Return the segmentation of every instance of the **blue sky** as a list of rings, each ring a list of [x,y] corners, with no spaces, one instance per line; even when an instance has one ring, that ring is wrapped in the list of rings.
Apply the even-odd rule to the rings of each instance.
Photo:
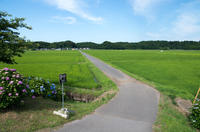
[[[58,41],[71,40],[75,42],[90,41],[101,43],[106,40],[115,42],[118,41],[123,41],[134,42],[146,40],[191,40],[200,41],[200,0],[0,0],[0,10],[5,11],[17,17],[25,17],[26,21],[25,22],[33,27],[31,31],[23,29],[20,30],[21,35],[32,41],[46,41],[51,42]]]

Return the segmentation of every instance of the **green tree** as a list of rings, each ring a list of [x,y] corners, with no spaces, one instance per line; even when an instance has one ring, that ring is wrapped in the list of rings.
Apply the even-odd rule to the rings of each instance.
[[[20,33],[16,31],[20,28],[25,28],[31,30],[31,27],[24,23],[25,18],[16,18],[18,17],[12,18],[12,15],[9,14],[5,12],[0,11],[0,62],[11,64],[16,63],[14,59],[14,56],[18,56],[20,57],[23,52],[24,54],[25,44],[25,39],[19,36],[20,34]]]

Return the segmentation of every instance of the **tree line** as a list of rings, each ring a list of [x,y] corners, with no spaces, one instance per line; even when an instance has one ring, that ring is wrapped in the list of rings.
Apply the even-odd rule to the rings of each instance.
[[[200,50],[200,41],[165,41],[160,40],[156,41],[150,41],[132,42],[114,42],[106,41],[100,44],[92,42],[83,42],[77,43],[70,41],[52,42],[52,43],[41,41],[34,42],[26,44],[27,49],[37,50],[38,49],[57,49],[76,48],[81,48],[100,49],[121,49],[119,50],[126,49],[159,49],[163,50],[174,49],[195,50]]]

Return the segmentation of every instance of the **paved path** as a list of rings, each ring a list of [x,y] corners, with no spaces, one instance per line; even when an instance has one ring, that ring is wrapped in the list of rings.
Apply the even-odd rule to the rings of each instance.
[[[101,70],[110,78],[116,83],[119,89],[119,93],[109,103],[104,105],[97,109],[94,113],[83,118],[84,119],[74,121],[70,123],[65,124],[63,128],[59,129],[58,132],[152,132],[152,126],[155,120],[158,107],[159,99],[159,94],[156,90],[151,87],[140,82],[130,77],[119,70],[115,69],[99,60],[95,58],[84,53],[81,53],[84,55]]]

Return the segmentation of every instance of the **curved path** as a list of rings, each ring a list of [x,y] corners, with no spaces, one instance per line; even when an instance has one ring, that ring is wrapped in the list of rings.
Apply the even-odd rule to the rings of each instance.
[[[160,94],[156,90],[149,86],[137,81],[129,76],[118,70],[106,64],[98,59],[88,55],[85,53],[81,53],[84,55],[102,71],[118,85],[119,91],[118,95],[107,104],[103,105],[97,109],[94,113],[83,118],[84,119],[74,121],[70,123],[65,124],[63,128],[59,129],[58,132],[152,132],[152,126],[155,120],[158,107],[159,99]]]

